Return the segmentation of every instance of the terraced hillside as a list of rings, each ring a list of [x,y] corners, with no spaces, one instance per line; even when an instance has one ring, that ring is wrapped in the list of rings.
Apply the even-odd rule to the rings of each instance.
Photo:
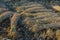
[[[34,2],[27,2],[25,3],[20,6],[20,5],[15,7],[14,9],[15,11],[10,10],[10,8],[2,7],[0,7],[0,39],[3,40],[60,40],[60,12],[56,12],[56,11],[51,9],[47,9],[45,6],[40,3]]]

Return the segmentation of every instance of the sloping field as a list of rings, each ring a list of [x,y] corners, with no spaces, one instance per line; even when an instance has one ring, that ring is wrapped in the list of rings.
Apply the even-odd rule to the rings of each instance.
[[[52,6],[52,9],[48,9],[43,5],[41,3],[33,2],[28,2],[24,1],[27,2],[21,5],[17,6],[13,5],[16,6],[12,9],[14,10],[10,9],[10,7],[6,8],[6,7],[7,6],[3,7],[4,6],[0,7],[0,40],[60,40],[60,8],[59,10],[60,6],[59,5],[56,9],[56,6]]]

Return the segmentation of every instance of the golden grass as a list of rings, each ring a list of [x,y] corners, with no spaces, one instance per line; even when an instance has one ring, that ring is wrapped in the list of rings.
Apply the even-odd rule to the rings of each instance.
[[[50,29],[48,29],[46,33],[46,35],[52,38],[54,36],[54,32]]]
[[[60,6],[56,5],[51,7],[56,11],[60,12]]]
[[[56,36],[57,40],[60,40],[60,30],[57,30],[56,32]]]

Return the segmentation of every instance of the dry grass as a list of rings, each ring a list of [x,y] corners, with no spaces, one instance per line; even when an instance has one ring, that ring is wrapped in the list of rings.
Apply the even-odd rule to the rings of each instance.
[[[56,11],[60,12],[60,6],[56,5],[51,7]]]
[[[56,32],[56,36],[57,40],[60,40],[60,30],[57,30]]]
[[[5,19],[10,18],[10,26],[9,26],[9,29],[6,30],[9,30],[9,32],[8,32],[8,37],[12,37],[13,38],[16,37],[17,34],[16,34],[16,32],[19,33],[19,35],[23,35],[19,37],[23,37],[23,38],[28,39],[30,38],[32,40],[36,38],[36,40],[38,40],[38,39],[40,40],[39,38],[42,38],[41,40],[49,40],[49,39],[52,39],[53,40],[55,39],[55,37],[57,38],[57,40],[59,40],[60,39],[59,33],[60,33],[60,30],[57,30],[57,27],[55,32],[53,31],[53,28],[54,26],[51,29],[50,26],[52,26],[53,24],[56,24],[57,26],[60,25],[59,22],[60,22],[60,16],[57,15],[56,13],[53,13],[53,12],[48,12],[47,10],[46,12],[41,12],[41,9],[44,9],[44,8],[41,8],[41,6],[38,4],[35,3],[35,4],[32,3],[28,5],[25,4],[25,5],[23,5],[16,8],[16,10],[18,13],[15,12],[11,12],[11,11],[6,12],[0,15],[0,18],[2,20],[0,23],[5,20]],[[48,24],[49,24],[48,28],[47,27]],[[20,27],[17,29],[17,27]],[[18,30],[20,28],[20,30]],[[23,32],[21,33],[21,31]],[[24,8],[26,8],[24,9]],[[2,18],[4,18],[2,19]],[[51,24],[52,24],[52,25]],[[17,29],[17,30],[16,30]],[[18,31],[18,32],[17,31]],[[20,32],[20,33],[19,32]],[[55,36],[56,35],[56,36]],[[18,37],[18,36],[17,37]]]

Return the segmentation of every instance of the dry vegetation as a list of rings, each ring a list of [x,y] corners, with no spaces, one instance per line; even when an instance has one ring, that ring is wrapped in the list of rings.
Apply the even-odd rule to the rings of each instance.
[[[60,12],[60,6],[56,5],[52,6],[52,8],[56,11]]]
[[[4,32],[0,32],[2,36],[2,38],[5,35],[4,39],[5,38],[7,37],[13,40],[60,40],[60,16],[57,14],[58,13],[52,12],[49,9],[47,9],[42,5],[37,3],[28,3],[28,5],[27,4],[25,4],[21,6],[16,7],[16,12],[13,12],[6,9],[4,8],[1,9],[1,14],[0,14],[0,29],[3,31],[4,31]],[[6,21],[6,20],[9,20],[9,21]],[[2,12],[4,12],[2,13]],[[5,34],[4,33],[5,32]],[[6,11],[5,10],[6,10]],[[7,24],[7,25],[6,24]],[[6,26],[6,27],[5,26]]]

